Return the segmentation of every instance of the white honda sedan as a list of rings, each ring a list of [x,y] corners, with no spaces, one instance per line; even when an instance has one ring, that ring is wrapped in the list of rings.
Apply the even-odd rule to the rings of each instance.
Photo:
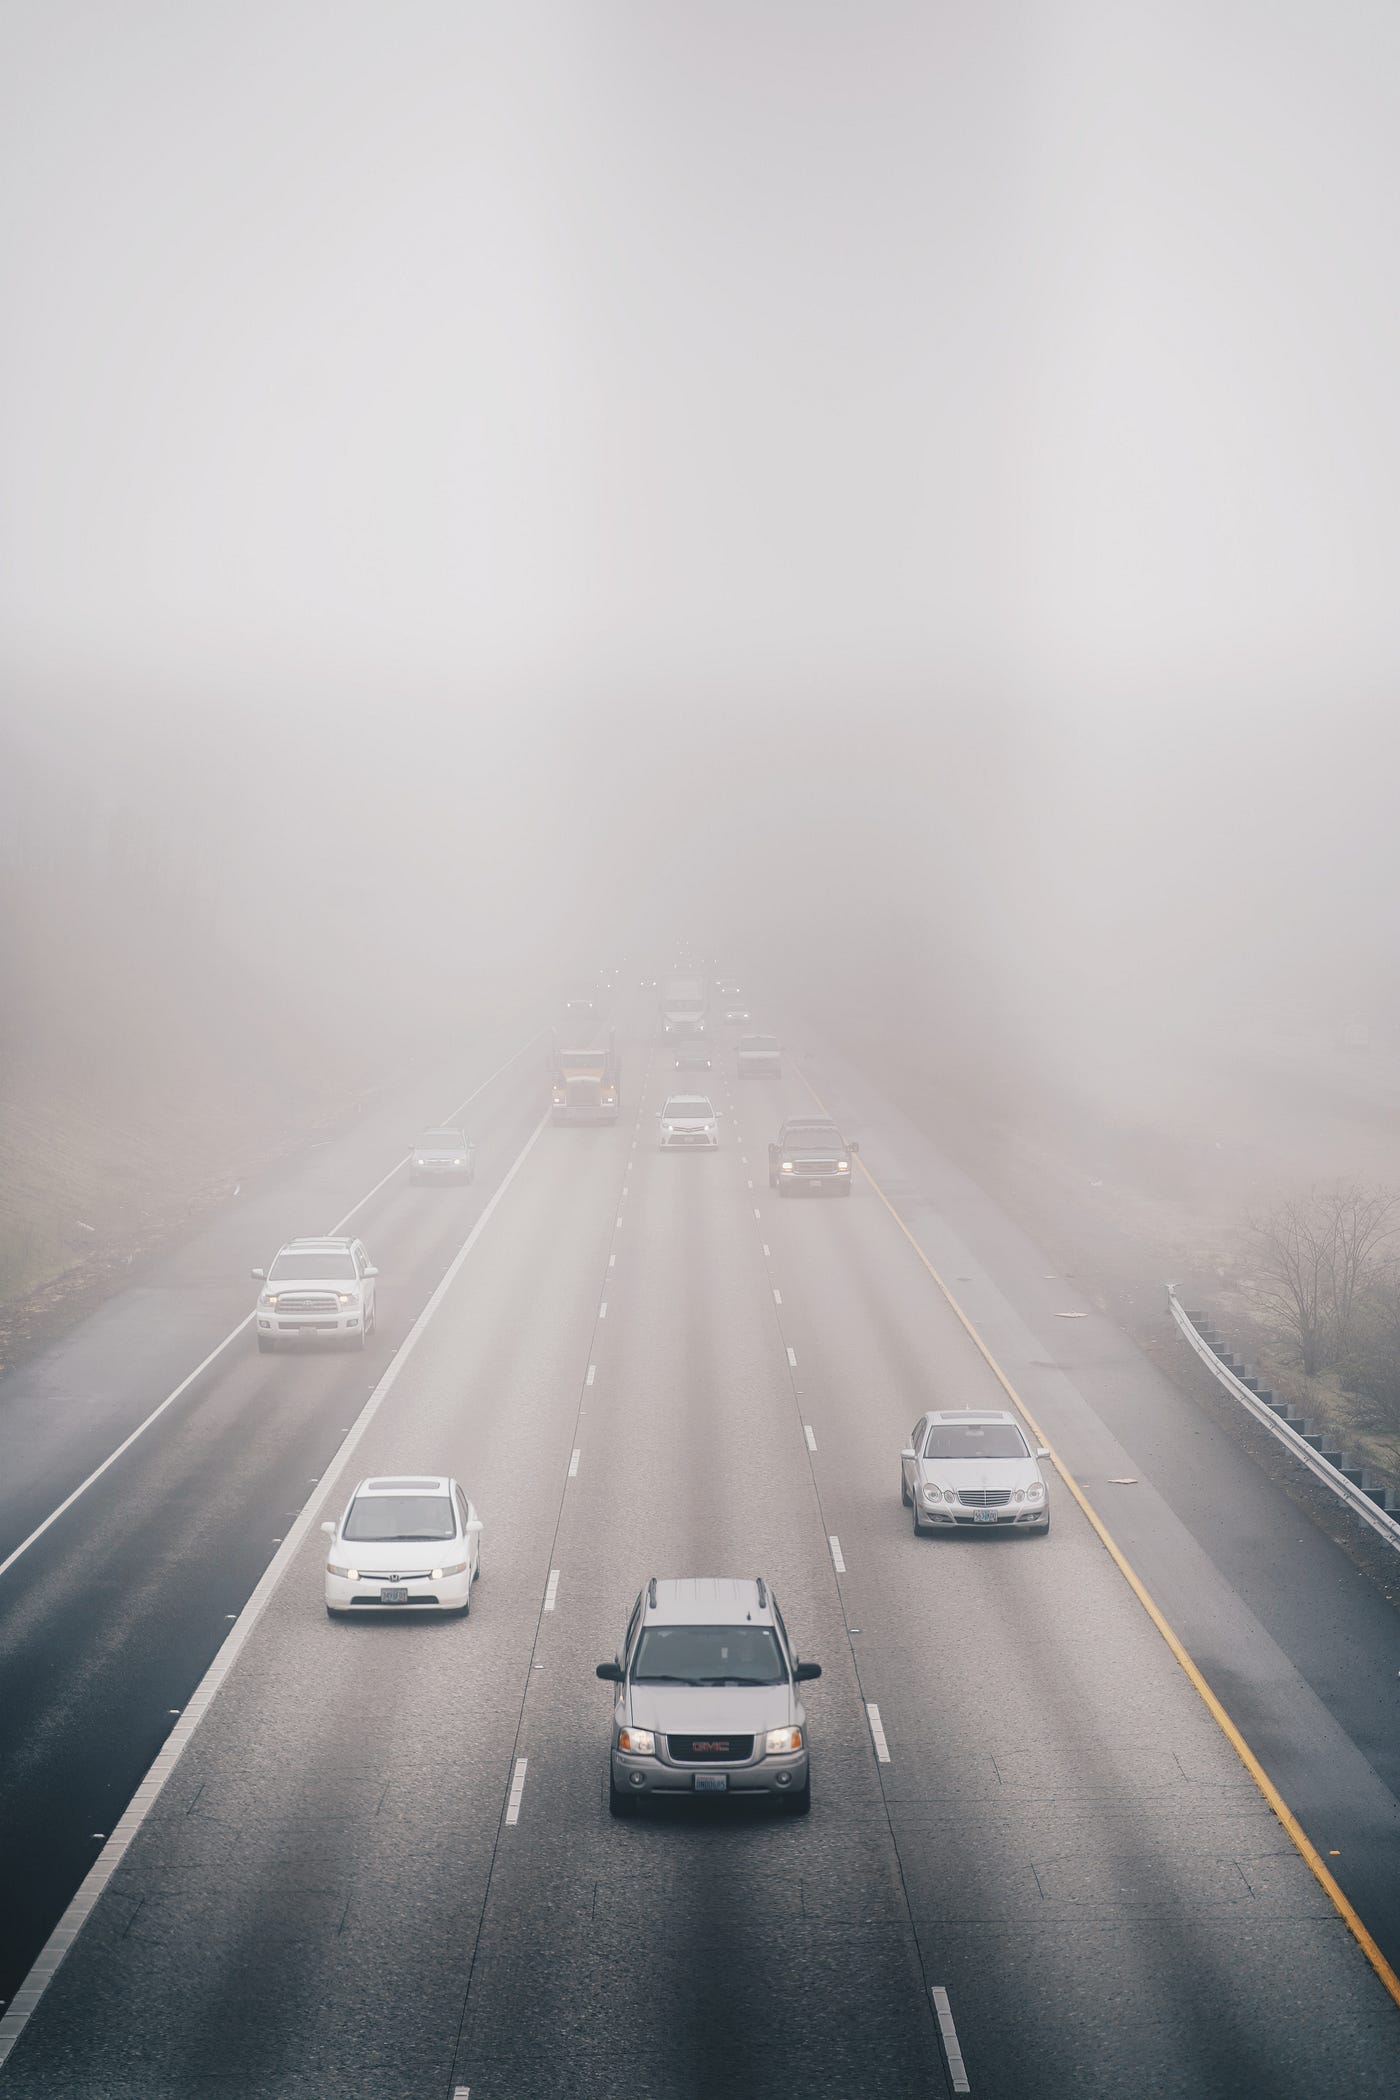
[[[465,1615],[470,1609],[471,1587],[480,1575],[480,1519],[460,1483],[445,1475],[371,1478],[359,1483],[339,1524],[324,1522],[321,1528],[330,1541],[325,1574],[325,1601],[328,1614],[334,1618],[358,1610],[431,1610]]]

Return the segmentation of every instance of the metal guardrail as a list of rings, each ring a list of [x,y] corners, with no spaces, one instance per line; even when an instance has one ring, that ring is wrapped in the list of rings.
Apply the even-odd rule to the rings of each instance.
[[[1182,1335],[1222,1387],[1236,1399],[1320,1481],[1350,1507],[1355,1514],[1392,1547],[1400,1551],[1400,1520],[1336,1464],[1308,1441],[1306,1434],[1273,1407],[1222,1359],[1223,1344],[1213,1343],[1180,1301],[1173,1284],[1166,1285],[1169,1312]]]

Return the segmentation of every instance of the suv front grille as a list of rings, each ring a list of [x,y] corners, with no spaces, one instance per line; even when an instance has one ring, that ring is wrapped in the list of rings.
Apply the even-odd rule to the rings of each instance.
[[[672,1734],[667,1737],[668,1750],[672,1760],[683,1763],[742,1762],[752,1757],[754,1739],[752,1735],[683,1736]]]
[[[1006,1506],[1010,1501],[1011,1491],[1007,1489],[962,1489],[959,1494],[959,1500],[964,1506],[988,1508]]]
[[[280,1293],[277,1308],[278,1313],[332,1315],[338,1312],[338,1301],[335,1293]]]

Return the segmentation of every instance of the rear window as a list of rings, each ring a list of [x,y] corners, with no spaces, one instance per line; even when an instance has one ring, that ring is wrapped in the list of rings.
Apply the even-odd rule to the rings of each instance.
[[[1029,1456],[1028,1447],[1015,1424],[936,1423],[931,1426],[925,1448],[924,1457],[940,1459],[1015,1459]]]
[[[360,1495],[352,1503],[343,1534],[347,1541],[398,1542],[449,1539],[456,1535],[451,1499],[446,1495]]]
[[[643,1633],[631,1671],[632,1682],[677,1683],[700,1686],[771,1685],[786,1682],[786,1671],[772,1627],[743,1624],[730,1626],[648,1626]]]

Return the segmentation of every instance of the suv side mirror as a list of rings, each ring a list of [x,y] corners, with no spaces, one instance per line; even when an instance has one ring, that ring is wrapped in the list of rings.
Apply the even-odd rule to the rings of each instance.
[[[251,1276],[253,1280],[266,1281],[266,1268],[256,1267],[251,1270]]]
[[[794,1678],[797,1682],[813,1681],[820,1678],[822,1674],[822,1669],[820,1664],[812,1662],[799,1662],[795,1665]]]
[[[328,1537],[334,1539],[336,1532],[336,1527],[334,1523],[330,1521],[323,1521],[320,1526],[321,1532]]]
[[[853,1140],[848,1142],[847,1147],[848,1152],[854,1155],[858,1155],[860,1150],[859,1142]]]
[[[604,1681],[619,1683],[623,1681],[623,1672],[620,1664],[616,1661],[598,1664],[595,1671],[597,1678]]]
[[[902,1460],[911,1461],[915,1459],[914,1447],[910,1446],[903,1449],[901,1453]]]
[[[371,1264],[367,1264],[363,1272],[364,1279],[371,1279],[377,1277],[379,1272],[377,1266]]]

